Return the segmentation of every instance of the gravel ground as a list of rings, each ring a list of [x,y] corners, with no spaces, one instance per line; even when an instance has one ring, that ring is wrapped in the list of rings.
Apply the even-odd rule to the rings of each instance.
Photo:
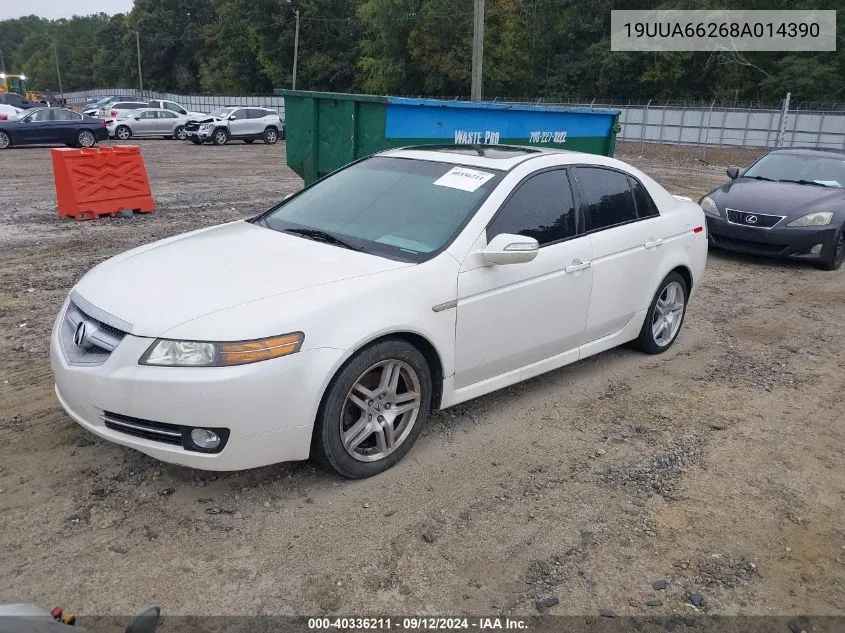
[[[166,614],[366,614],[393,613],[489,614],[663,614],[676,613],[845,615],[845,458],[843,327],[845,320],[845,270],[829,274],[801,265],[711,253],[707,272],[678,343],[663,356],[650,357],[625,349],[615,350],[434,415],[412,453],[392,471],[366,481],[346,482],[303,463],[218,475],[163,464],[88,434],[61,412],[53,393],[47,353],[49,328],[69,288],[91,265],[128,248],[183,231],[251,215],[302,185],[285,164],[285,145],[237,144],[220,148],[160,141],[141,141],[158,211],[144,217],[79,222],[57,219],[48,149],[15,149],[0,153],[0,532],[0,601],[64,605],[78,613],[127,614],[148,603],[161,604]],[[725,165],[746,163],[754,153],[711,150],[704,165],[700,149],[656,146],[620,143],[619,154],[677,193],[697,197],[724,180]]]

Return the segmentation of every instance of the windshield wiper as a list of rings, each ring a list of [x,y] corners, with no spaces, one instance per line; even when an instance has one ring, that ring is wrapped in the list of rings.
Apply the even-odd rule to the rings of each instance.
[[[804,185],[813,185],[828,188],[832,186],[817,181],[802,179],[793,180],[791,179],[782,179],[777,182],[783,182],[794,183]]]
[[[766,181],[774,181],[774,179],[769,178],[761,176],[742,176],[745,178],[761,180]]]
[[[317,229],[299,228],[284,229],[284,232],[301,236],[316,241],[330,244],[356,251],[364,250],[347,242],[330,233]]]

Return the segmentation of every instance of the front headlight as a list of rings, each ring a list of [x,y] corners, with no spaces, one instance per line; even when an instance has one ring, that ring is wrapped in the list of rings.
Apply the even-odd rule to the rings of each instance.
[[[208,123],[203,123],[205,124],[201,124],[199,127],[200,130],[206,130],[210,128],[212,124]]]
[[[821,226],[829,224],[832,220],[833,214],[832,212],[814,212],[801,217],[789,223],[787,226],[794,227]]]
[[[138,362],[143,365],[179,367],[217,367],[241,365],[280,357],[299,352],[305,336],[301,331],[289,334],[250,341],[227,342],[181,341],[166,339],[157,339],[144,354]]]
[[[715,202],[709,197],[705,196],[699,203],[703,211],[708,214],[718,217],[721,217],[721,214]]]

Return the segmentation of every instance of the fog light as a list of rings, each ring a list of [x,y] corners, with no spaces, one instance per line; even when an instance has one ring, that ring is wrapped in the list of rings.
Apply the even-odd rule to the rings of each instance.
[[[210,450],[217,448],[221,444],[221,439],[219,435],[213,431],[207,429],[195,428],[190,433],[191,440],[199,447],[203,449]]]
[[[821,253],[823,246],[823,244],[817,244],[810,249],[810,253],[813,254],[817,254]]]

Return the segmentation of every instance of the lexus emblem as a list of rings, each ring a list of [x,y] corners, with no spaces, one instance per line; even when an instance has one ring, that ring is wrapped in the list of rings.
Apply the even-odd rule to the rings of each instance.
[[[79,347],[83,347],[86,339],[86,325],[85,321],[80,321],[77,326],[74,333],[73,340],[74,344]]]
[[[757,216],[755,215],[750,215],[746,216],[746,222],[749,224],[755,224],[758,220]]]

